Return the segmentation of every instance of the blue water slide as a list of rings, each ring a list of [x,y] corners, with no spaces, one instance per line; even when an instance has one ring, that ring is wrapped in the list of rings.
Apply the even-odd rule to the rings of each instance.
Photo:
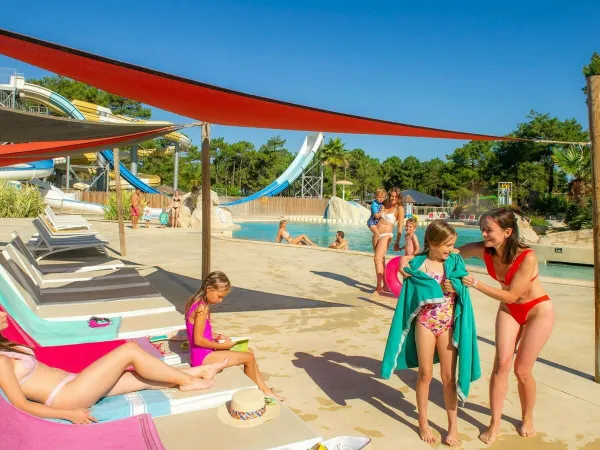
[[[259,191],[247,197],[219,205],[222,206],[232,206],[252,201],[267,196],[273,196],[278,194],[291,185],[302,173],[314,158],[316,152],[320,147],[324,139],[323,134],[319,134],[306,137],[302,146],[295,158],[287,169],[271,184]]]
[[[52,93],[49,99],[50,103],[61,109],[64,113],[73,118],[80,120],[85,120],[85,118],[81,112],[70,102],[67,99],[56,93]],[[124,164],[120,162],[120,169],[121,177],[127,181],[131,185],[135,188],[140,189],[142,192],[155,194],[160,192],[143,182],[128,170]],[[103,150],[98,155],[102,163],[109,164],[110,167],[114,169],[114,162],[112,150]]]

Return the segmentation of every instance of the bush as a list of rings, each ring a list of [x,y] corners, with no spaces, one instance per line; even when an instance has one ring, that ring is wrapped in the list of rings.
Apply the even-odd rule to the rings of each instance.
[[[116,194],[112,193],[109,198],[108,204],[104,212],[104,218],[108,220],[118,220],[118,210],[117,205]],[[124,220],[131,220],[131,198],[133,194],[133,191],[122,190],[122,208]]]
[[[529,209],[543,213],[551,213],[555,214],[560,213],[565,213],[569,207],[569,203],[565,195],[554,195],[545,193],[533,199],[530,205]]]
[[[0,217],[5,218],[33,218],[42,213],[45,207],[43,199],[39,190],[36,186],[31,186],[23,184],[19,185],[5,181],[0,181]]]
[[[529,216],[530,221],[530,225],[533,227],[534,226],[546,226],[547,224],[546,220],[544,217],[540,216]]]
[[[590,196],[583,207],[575,203],[570,204],[565,215],[565,221],[571,230],[590,229],[593,227],[592,209],[592,199]]]

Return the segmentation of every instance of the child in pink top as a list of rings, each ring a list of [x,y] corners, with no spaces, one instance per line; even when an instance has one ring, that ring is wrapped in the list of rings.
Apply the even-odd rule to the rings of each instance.
[[[406,229],[405,241],[405,245],[399,249],[405,251],[405,256],[412,256],[418,254],[420,251],[420,245],[417,237],[415,233],[417,222],[413,216],[407,219],[405,227]]]
[[[185,315],[190,351],[190,362],[192,367],[202,365],[220,363],[227,367],[243,365],[245,374],[256,383],[266,396],[284,400],[266,386],[257,364],[254,353],[249,347],[247,351],[231,351],[234,344],[229,337],[213,332],[211,321],[211,306],[221,303],[230,292],[231,286],[229,279],[223,272],[216,271],[211,273],[203,280],[199,289],[187,302],[185,308]]]

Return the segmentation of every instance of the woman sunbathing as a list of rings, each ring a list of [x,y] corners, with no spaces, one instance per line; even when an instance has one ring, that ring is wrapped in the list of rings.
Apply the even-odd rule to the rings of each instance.
[[[286,229],[287,223],[285,220],[281,220],[279,224],[279,228],[275,242],[280,244],[284,239],[290,244],[296,245],[301,244],[315,246],[316,244],[309,239],[305,234],[300,235],[296,237],[291,237],[290,233]]]
[[[77,424],[89,424],[97,421],[88,410],[103,397],[119,395],[146,389],[158,389],[177,386],[182,391],[203,390],[214,385],[213,377],[227,365],[228,361],[180,370],[173,368],[146,352],[135,343],[126,343],[99,359],[77,375],[45,365],[37,360],[31,349],[12,342],[0,336],[0,388],[15,407],[40,418],[64,419]],[[0,314],[0,332],[7,327],[5,314]],[[133,371],[126,370],[133,365]]]

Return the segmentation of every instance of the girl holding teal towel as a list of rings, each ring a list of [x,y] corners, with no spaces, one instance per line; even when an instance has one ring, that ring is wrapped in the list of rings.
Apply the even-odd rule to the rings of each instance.
[[[459,397],[464,401],[468,394],[470,383],[480,377],[480,371],[473,311],[467,288],[463,286],[461,280],[467,273],[462,258],[453,252],[458,233],[443,220],[435,220],[427,227],[424,239],[424,251],[412,259],[409,267],[404,268],[411,278],[405,278],[387,341],[382,369],[382,376],[389,379],[394,370],[418,367],[418,376],[416,390],[419,426],[421,440],[433,444],[436,440],[429,427],[427,415],[428,398],[434,363],[439,361],[444,398],[448,419],[448,431],[443,443],[452,447],[458,444],[457,410]]]

